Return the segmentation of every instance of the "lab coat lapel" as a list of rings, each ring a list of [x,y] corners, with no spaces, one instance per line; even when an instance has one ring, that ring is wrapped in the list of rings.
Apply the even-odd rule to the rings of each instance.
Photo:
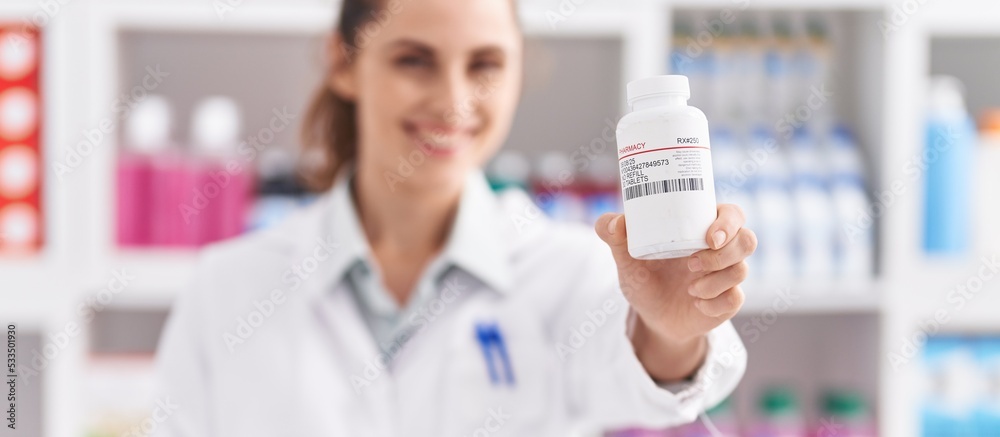
[[[345,283],[340,283],[328,294],[319,296],[313,304],[316,314],[328,332],[327,352],[337,368],[327,370],[336,373],[346,382],[346,392],[338,396],[345,400],[342,411],[349,412],[344,419],[352,424],[352,431],[357,435],[389,436],[395,435],[396,417],[396,401],[394,381],[383,364],[381,354],[372,336],[357,310],[351,294],[347,292]]]
[[[350,203],[349,180],[350,172],[344,172],[338,178],[333,188],[322,199],[323,211],[311,232],[313,238],[303,238],[295,259],[307,258],[317,245],[332,246],[329,257],[303,280],[300,297],[322,329],[317,345],[328,357],[323,363],[333,363],[332,368],[309,370],[335,374],[344,384],[331,385],[344,392],[333,395],[342,404],[340,409],[345,415],[342,420],[348,423],[353,435],[394,436],[396,402],[392,378],[382,364],[380,352],[351,295],[344,280],[344,272],[353,262],[368,252],[353,207]]]

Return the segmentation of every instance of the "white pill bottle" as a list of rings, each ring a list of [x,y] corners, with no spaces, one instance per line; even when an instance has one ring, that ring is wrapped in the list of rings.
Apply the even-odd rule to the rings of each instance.
[[[688,78],[680,75],[662,75],[635,80],[627,83],[626,92],[631,111],[619,121],[616,132],[623,201],[627,231],[628,251],[634,259],[663,259],[684,257],[709,247],[706,240],[709,227],[718,216],[710,150],[708,122],[702,111],[686,104],[690,94]]]

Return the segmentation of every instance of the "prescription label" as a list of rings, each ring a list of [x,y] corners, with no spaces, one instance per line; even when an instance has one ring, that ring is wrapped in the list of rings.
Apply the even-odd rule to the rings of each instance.
[[[703,145],[699,137],[678,138],[678,143],[661,147],[649,147],[647,142],[637,142],[620,150],[619,166],[623,190],[624,201],[647,196],[690,191],[704,191],[706,187],[707,168],[710,164],[710,152],[707,144]]]

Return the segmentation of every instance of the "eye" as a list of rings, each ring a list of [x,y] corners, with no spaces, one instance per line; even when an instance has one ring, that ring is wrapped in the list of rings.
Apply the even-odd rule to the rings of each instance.
[[[503,68],[503,61],[494,56],[478,56],[472,60],[472,64],[468,68],[476,72],[489,72],[499,70]]]
[[[501,62],[491,59],[480,59],[474,61],[470,67],[471,70],[475,72],[490,72],[499,70],[504,66]]]
[[[424,68],[428,68],[432,66],[432,61],[427,56],[419,55],[403,55],[396,59],[395,64],[400,67],[405,68],[413,68],[417,69]]]

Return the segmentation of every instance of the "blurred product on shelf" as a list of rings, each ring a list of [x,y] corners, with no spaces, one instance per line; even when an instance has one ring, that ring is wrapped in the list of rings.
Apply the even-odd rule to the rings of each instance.
[[[315,199],[315,195],[308,192],[297,175],[297,160],[294,153],[283,147],[270,147],[264,149],[259,156],[257,167],[258,182],[256,190],[257,197],[253,205],[248,228],[252,230],[262,229],[275,225],[294,211]]]
[[[774,153],[767,159],[766,164],[758,168],[750,181],[753,193],[750,204],[740,205],[756,217],[758,239],[760,243],[756,254],[750,259],[758,265],[757,277],[779,282],[794,279],[796,270],[795,245],[795,212],[791,190],[791,174],[785,153],[776,149]],[[750,147],[756,151],[774,148],[775,139],[769,130],[759,127],[752,132]]]
[[[85,369],[83,383],[87,404],[85,430],[85,437],[110,437],[132,435],[148,435],[150,427],[156,424],[152,414],[166,407],[168,413],[172,402],[168,399],[155,399],[155,374],[152,361],[143,359],[135,360],[121,359],[117,360],[102,358],[92,361]],[[156,416],[161,417],[165,411],[160,411]]]
[[[525,190],[533,199],[542,212],[555,220],[592,225],[602,213],[621,211],[621,193],[618,185],[617,164],[613,159],[593,159],[580,155],[573,155],[560,151],[549,151],[533,160],[516,150],[501,150],[486,167],[485,172],[494,190],[513,188]]]
[[[764,392],[759,400],[758,409],[759,416],[756,423],[751,426],[748,437],[807,437],[805,420],[796,396],[790,389],[783,387],[773,387]]]
[[[519,188],[525,190],[529,189],[531,173],[531,163],[523,154],[516,151],[508,150],[500,150],[487,166],[486,172],[492,188],[497,191],[509,188]]]
[[[1000,335],[941,335],[928,338],[922,354],[923,398],[921,410],[921,435],[926,437],[947,435],[976,437],[995,436],[1000,426]]]
[[[605,437],[670,437],[670,430],[649,430],[638,428],[630,428],[628,429],[613,431],[605,433]]]
[[[135,107],[125,126],[125,141],[123,150],[118,154],[118,162],[116,186],[118,204],[117,225],[118,244],[125,246],[141,246],[166,243],[169,239],[163,222],[173,216],[167,214],[168,196],[168,182],[182,183],[180,160],[169,143],[171,119],[170,106],[162,96],[152,95]]]
[[[242,117],[238,105],[231,98],[215,96],[203,99],[195,108],[192,118],[192,140],[195,148],[194,163],[197,180],[195,197],[185,204],[184,218],[197,226],[198,244],[205,244],[238,235],[245,230],[249,213],[254,184],[254,168],[237,155],[242,127]],[[199,206],[199,196],[204,196],[203,207]]]
[[[700,418],[694,422],[663,430],[650,430],[634,428],[605,433],[606,437],[816,437],[877,437],[877,429],[871,412],[862,396],[856,391],[839,389],[827,391],[820,400],[821,410],[816,413],[817,420],[811,427],[807,425],[804,414],[794,392],[790,388],[776,386],[765,391],[760,398],[755,422],[741,425],[734,408],[732,396],[707,411],[708,423]]]
[[[739,430],[739,425],[732,407],[732,398],[730,397],[714,407],[710,409],[705,413],[709,421],[715,432],[703,421],[700,419],[692,423],[678,427],[672,429],[665,435],[669,437],[739,437],[741,434]]]
[[[775,124],[797,110],[801,102],[829,81],[832,49],[827,30],[829,24],[822,17],[801,14],[759,11],[743,13],[725,23],[718,19],[722,12],[713,14],[678,14],[674,21],[673,48],[667,59],[671,73],[690,76],[692,89],[704,89],[709,92],[691,98],[691,104],[704,109],[711,121],[743,129],[762,122],[768,125]],[[808,117],[813,122],[830,123],[832,111],[818,111]],[[704,28],[694,29],[690,23],[706,23]]]
[[[580,192],[576,189],[579,185],[579,178],[575,173],[569,157],[565,152],[551,151],[543,154],[538,160],[532,183],[532,191],[539,206],[546,214],[557,220],[571,222],[582,222],[586,217],[586,208]]]
[[[980,117],[979,122],[980,141],[983,148],[1000,149],[1000,108],[985,110]]]
[[[195,247],[240,234],[245,228],[249,212],[254,170],[245,167],[245,163],[236,157],[242,121],[239,108],[231,99],[223,97],[209,97],[200,102],[193,113],[190,152],[171,140],[172,116],[170,104],[164,96],[152,95],[138,104],[126,124],[124,150],[119,154],[117,173],[118,210],[117,235],[119,245],[127,247],[163,246],[170,247]]]
[[[836,390],[825,393],[822,400],[823,405],[821,418],[812,435],[816,437],[873,437],[877,435],[876,426],[864,400],[860,394],[850,391]]]
[[[982,435],[987,432],[997,433],[1000,428],[1000,336],[991,336],[978,339],[976,346],[976,357],[984,378],[982,386],[986,389],[975,413],[975,421]]]
[[[21,24],[0,25],[0,255],[23,255],[32,253],[41,248],[43,241],[43,222],[41,202],[42,169],[41,158],[42,107],[41,100],[41,34],[37,29],[25,27]]]
[[[747,216],[747,223],[759,235],[759,248],[751,260],[754,279],[778,282],[797,280],[865,282],[873,279],[875,268],[875,221],[879,215],[869,199],[865,160],[850,127],[836,118],[836,108],[828,92],[835,41],[830,35],[830,17],[805,13],[753,11],[723,21],[712,13],[679,13],[674,21],[674,35],[668,64],[673,73],[689,75],[692,86],[710,90],[712,97],[692,98],[692,104],[701,106],[713,122],[713,158],[719,202],[740,204]],[[703,23],[704,29],[696,29],[689,23]]]
[[[745,158],[743,148],[737,141],[731,129],[717,126],[711,131],[713,169],[717,183],[716,190],[718,203],[731,203],[741,205],[748,205],[752,202],[751,198],[753,194],[748,183],[749,175],[744,174],[740,168]],[[747,224],[752,227],[754,217],[747,215]]]
[[[802,277],[824,282],[833,278],[835,269],[834,258],[835,247],[834,245],[837,232],[833,201],[829,189],[829,174],[824,155],[817,140],[807,128],[797,128],[793,133],[790,146],[790,157],[792,173],[792,196],[796,220],[799,227],[798,239],[799,247],[799,269],[798,274]],[[808,231],[803,225],[808,223]]]
[[[956,255],[964,254],[969,247],[973,182],[975,128],[972,120],[965,107],[963,93],[963,86],[958,79],[948,76],[935,76],[930,79],[925,144],[921,164],[926,165],[923,246],[927,254]]]
[[[1000,108],[984,111],[980,117],[979,124],[979,145],[976,158],[977,165],[975,189],[977,193],[975,199],[983,199],[975,203],[977,222],[974,228],[978,231],[975,240],[977,244],[976,253],[983,254],[1000,252],[1000,222],[1000,172],[996,171],[1000,168]]]
[[[837,277],[852,281],[863,281],[872,277],[875,260],[874,218],[869,214],[867,221],[859,221],[859,211],[872,211],[871,204],[866,193],[864,159],[859,148],[850,131],[844,126],[836,126],[827,139],[827,153],[825,157],[829,165],[830,190],[833,201],[835,217],[836,253]]]

